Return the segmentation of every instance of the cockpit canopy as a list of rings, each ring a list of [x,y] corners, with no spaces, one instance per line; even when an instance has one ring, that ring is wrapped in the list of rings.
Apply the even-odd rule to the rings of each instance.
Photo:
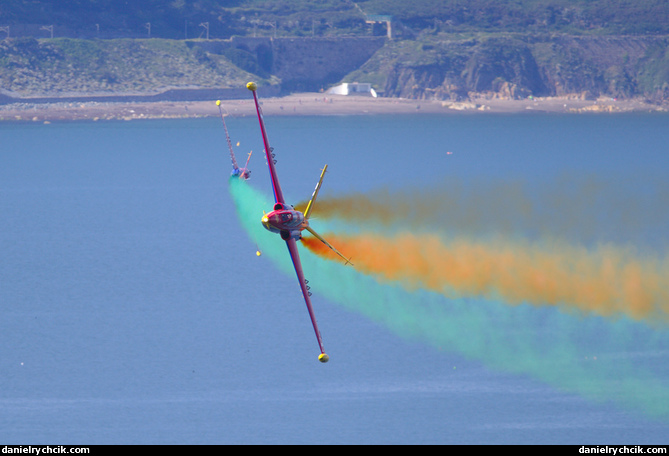
[[[287,223],[293,220],[293,216],[292,213],[288,212],[284,212],[280,214],[281,221],[284,223]]]

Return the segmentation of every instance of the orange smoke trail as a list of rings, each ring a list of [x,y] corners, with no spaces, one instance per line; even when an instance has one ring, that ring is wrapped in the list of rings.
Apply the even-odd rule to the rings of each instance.
[[[558,305],[606,316],[625,314],[634,319],[666,324],[669,311],[669,260],[636,258],[632,250],[613,246],[605,246],[592,250],[559,242],[553,244],[503,241],[491,242],[475,242],[463,239],[446,242],[434,235],[399,234],[390,238],[370,233],[350,236],[340,236],[329,234],[324,237],[339,249],[353,256],[356,269],[361,272],[404,284],[409,289],[424,288],[444,294],[449,297],[478,296],[501,299],[510,304]],[[329,249],[313,238],[303,238],[304,245],[319,256],[336,259]]]

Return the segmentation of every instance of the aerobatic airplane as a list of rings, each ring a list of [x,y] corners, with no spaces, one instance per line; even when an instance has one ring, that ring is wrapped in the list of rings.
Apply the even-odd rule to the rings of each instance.
[[[258,86],[253,82],[248,82],[247,87],[253,94],[256,109],[261,131],[266,156],[273,188],[275,203],[271,212],[264,214],[261,221],[264,227],[269,231],[280,234],[281,238],[286,242],[297,276],[308,311],[318,342],[321,353],[318,358],[323,364],[330,359],[325,352],[310,298],[311,294],[309,290],[308,282],[304,276],[296,242],[302,238],[302,230],[307,230],[346,261],[346,265],[351,262],[312,229],[308,221],[327,168],[327,164],[323,169],[318,183],[304,213],[296,210],[290,205],[286,203],[280,186],[276,171],[273,149],[269,145],[263,118],[256,91]]]
[[[246,180],[250,178],[251,171],[248,169],[248,165],[252,152],[253,151],[249,152],[246,164],[245,164],[244,168],[239,168],[233,150],[232,145],[228,131],[223,112],[221,106],[221,101],[217,99],[216,104],[218,106],[220,115],[222,120],[225,132],[226,138],[227,143],[229,148],[233,169],[231,175],[233,177],[238,177],[241,179]]]

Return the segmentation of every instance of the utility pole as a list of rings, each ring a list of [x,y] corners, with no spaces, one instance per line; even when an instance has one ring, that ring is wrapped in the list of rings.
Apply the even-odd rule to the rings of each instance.
[[[44,30],[49,31],[51,36],[49,37],[53,38],[53,25],[49,25],[51,26],[43,26],[42,25],[41,30]]]
[[[206,40],[209,40],[209,22],[204,22],[199,25],[202,27],[206,30]]]
[[[151,36],[151,24],[152,23],[148,22],[145,24],[145,28],[147,28],[148,32],[148,38],[152,37]]]

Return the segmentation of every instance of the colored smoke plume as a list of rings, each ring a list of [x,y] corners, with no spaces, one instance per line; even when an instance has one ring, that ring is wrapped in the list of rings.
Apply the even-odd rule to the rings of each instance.
[[[321,196],[314,207],[314,217],[321,219],[335,219],[368,227],[422,229],[426,227],[437,228],[439,233],[475,235],[520,235],[524,238],[558,238],[587,243],[608,242],[624,243],[631,242],[641,247],[654,242],[665,243],[659,247],[666,248],[666,228],[669,226],[669,183],[648,178],[632,182],[617,178],[564,176],[533,187],[527,182],[483,179],[467,183],[451,180],[432,188],[395,191],[381,189],[368,192],[339,195],[335,197]],[[651,249],[656,250],[658,246],[652,244]]]
[[[389,279],[381,281],[371,275],[361,273],[364,266],[364,256],[348,250],[348,245],[338,244],[347,240],[326,235],[328,240],[345,254],[353,256],[354,267],[331,261],[300,247],[303,266],[309,277],[315,300],[321,302],[324,297],[351,311],[365,316],[401,336],[426,343],[441,351],[454,352],[466,358],[478,360],[490,368],[530,376],[565,391],[573,392],[596,401],[611,402],[661,418],[669,418],[669,392],[666,363],[669,333],[625,317],[614,319],[592,316],[588,318],[559,310],[556,306],[509,305],[499,299],[485,299],[478,297],[445,298],[443,294],[421,289],[410,291],[406,281],[404,287]],[[274,202],[270,198],[239,179],[230,180],[230,192],[242,226],[251,239],[250,252],[257,245],[274,266],[294,280],[295,274],[283,241],[263,228],[259,221],[260,213]],[[314,228],[323,234],[332,229],[328,221],[314,220]],[[320,322],[327,343],[329,330],[328,321]],[[403,255],[399,249],[393,249],[393,255]],[[296,286],[295,299],[300,300],[299,290]],[[429,244],[423,244],[423,250],[429,250]]]
[[[388,281],[398,282],[410,289],[427,289],[452,297],[478,296],[493,299],[500,299],[509,304],[556,305],[605,316],[625,314],[633,319],[665,324],[669,315],[669,260],[635,258],[633,250],[611,246],[604,246],[591,250],[556,241],[552,244],[503,241],[486,242],[457,239],[448,242],[433,234],[417,235],[409,233],[386,236],[379,234],[365,233],[348,236],[325,234],[325,238],[339,249],[352,256],[357,270]],[[303,244],[316,254],[337,260],[330,250],[317,240],[304,237]]]

